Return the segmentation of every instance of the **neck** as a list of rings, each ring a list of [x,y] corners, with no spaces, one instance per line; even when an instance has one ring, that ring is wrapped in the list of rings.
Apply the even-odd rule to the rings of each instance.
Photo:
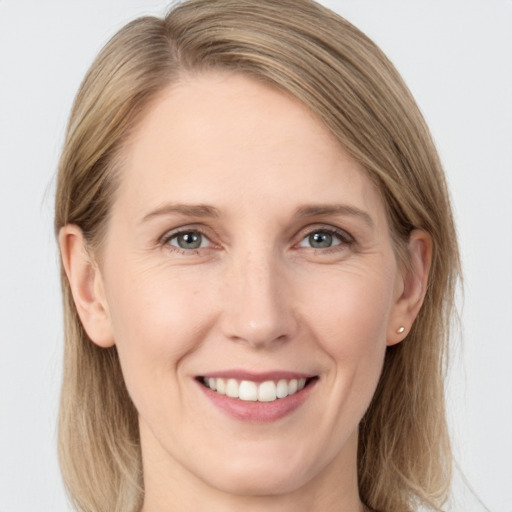
[[[212,489],[197,490],[193,493],[188,489],[182,488],[178,490],[175,486],[170,485],[165,493],[155,492],[150,488],[146,490],[144,504],[141,512],[191,512],[208,508],[210,510],[221,510],[225,512],[259,512],[263,509],[267,512],[341,512],[345,511],[370,512],[361,502],[357,492],[348,494],[334,493],[309,492],[307,487],[289,493],[265,496],[237,495],[212,491]],[[169,495],[177,491],[173,496]]]

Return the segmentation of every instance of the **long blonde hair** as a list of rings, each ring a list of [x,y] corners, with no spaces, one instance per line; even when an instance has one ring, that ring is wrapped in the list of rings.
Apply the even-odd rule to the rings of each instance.
[[[323,121],[345,148],[365,168],[384,198],[398,258],[406,263],[406,243],[412,228],[427,230],[433,241],[433,259],[425,302],[406,341],[387,349],[383,371],[375,396],[360,425],[358,471],[361,499],[372,509],[383,512],[406,512],[420,505],[439,512],[450,489],[451,455],[445,415],[444,386],[445,359],[455,288],[459,272],[459,258],[451,210],[443,171],[429,131],[413,98],[394,67],[374,43],[340,16],[310,0],[189,0],[172,9],[165,18],[143,17],[128,24],[108,42],[88,71],[76,97],[59,166],[55,221],[56,232],[67,223],[79,225],[92,247],[101,247],[122,166],[122,148],[139,119],[160,92],[184,73],[223,69],[242,73],[273,84],[298,98]],[[59,453],[64,480],[77,511],[128,512],[140,509],[144,491],[136,411],[125,388],[116,349],[100,349],[89,340],[79,320],[64,272],[62,276],[65,324],[65,353],[59,429]]]

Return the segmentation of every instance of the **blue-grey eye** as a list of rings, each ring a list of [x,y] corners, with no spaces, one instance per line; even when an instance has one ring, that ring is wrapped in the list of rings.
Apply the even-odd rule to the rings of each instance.
[[[317,249],[323,249],[328,248],[339,245],[345,241],[341,235],[339,235],[335,232],[327,230],[318,230],[312,232],[303,239],[299,245],[302,247],[309,247]]]
[[[309,242],[311,247],[318,248],[323,248],[332,247],[333,237],[331,233],[323,232],[317,232],[309,235]]]
[[[169,244],[184,249],[192,250],[197,249],[204,247],[208,245],[208,239],[199,232],[195,231],[184,231],[186,232],[181,232],[174,235],[169,239]]]

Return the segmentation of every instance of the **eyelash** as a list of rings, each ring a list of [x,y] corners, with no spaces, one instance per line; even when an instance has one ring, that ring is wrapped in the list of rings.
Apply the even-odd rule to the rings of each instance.
[[[299,243],[294,246],[309,248],[322,253],[330,253],[344,250],[355,243],[355,239],[346,231],[330,226],[315,226],[302,231]],[[214,245],[208,236],[201,229],[192,227],[188,228],[181,228],[175,231],[169,232],[162,236],[159,243],[170,250],[185,255],[197,255],[201,249],[209,249],[210,247],[200,247],[192,249],[188,249],[182,248],[176,245],[171,245],[171,241],[178,238],[180,235],[189,234],[195,234],[208,240],[209,244]],[[318,248],[300,245],[309,237],[318,233],[326,234],[338,239],[340,243],[323,248]]]
[[[329,235],[338,239],[340,243],[323,248],[317,248],[308,246],[308,248],[325,253],[330,253],[343,250],[352,245],[355,241],[353,237],[350,234],[343,230],[329,226],[318,226],[320,227],[309,228],[307,232],[301,235],[299,246],[309,237],[315,234],[320,234],[320,233]]]
[[[186,255],[194,255],[198,254],[200,249],[205,249],[205,247],[201,247],[193,249],[187,249],[176,246],[170,243],[173,239],[177,239],[180,235],[189,234],[196,234],[200,236],[209,241],[210,244],[213,244],[210,239],[201,229],[194,228],[181,228],[175,231],[169,232],[164,235],[160,240],[160,244],[168,249],[181,254]]]

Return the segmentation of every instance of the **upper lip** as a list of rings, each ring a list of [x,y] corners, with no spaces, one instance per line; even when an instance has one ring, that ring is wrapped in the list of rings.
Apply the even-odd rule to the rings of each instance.
[[[280,370],[261,372],[255,372],[238,369],[229,369],[231,370],[215,371],[203,374],[200,377],[209,378],[235,379],[241,381],[245,380],[254,382],[277,381],[283,379],[287,380],[298,379],[308,379],[316,376],[313,374],[284,370]]]

